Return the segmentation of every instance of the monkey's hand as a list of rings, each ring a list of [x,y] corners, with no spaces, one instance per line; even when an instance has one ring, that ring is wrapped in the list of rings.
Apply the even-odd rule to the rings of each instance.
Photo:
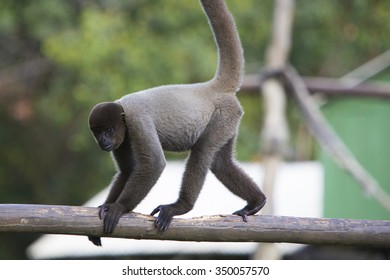
[[[158,216],[155,221],[155,225],[159,231],[163,232],[164,231],[168,228],[172,220],[173,216],[177,215],[176,214],[173,207],[170,205],[160,205],[152,211],[151,216],[155,215],[156,213],[160,212]]]
[[[99,207],[99,216],[102,221],[103,219],[103,232],[106,234],[111,234],[113,231],[118,222],[120,217],[127,212],[128,212],[126,208],[121,205],[116,203],[111,203],[113,204],[104,204],[100,206]]]

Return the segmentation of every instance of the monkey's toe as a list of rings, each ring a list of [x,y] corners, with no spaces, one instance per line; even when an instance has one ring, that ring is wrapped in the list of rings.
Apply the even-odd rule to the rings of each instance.
[[[157,207],[151,212],[151,214],[149,215],[153,216],[159,212],[160,212],[162,206],[161,205]]]
[[[241,216],[244,222],[247,222],[247,218],[248,214],[246,210],[245,209],[241,209],[241,210],[236,211],[232,214],[235,215]]]
[[[247,206],[242,209],[237,211],[232,214],[235,215],[241,216],[244,222],[247,222],[247,218],[249,215],[253,215],[255,214],[262,209],[265,204],[266,200],[264,199],[261,203],[256,206],[247,205]]]

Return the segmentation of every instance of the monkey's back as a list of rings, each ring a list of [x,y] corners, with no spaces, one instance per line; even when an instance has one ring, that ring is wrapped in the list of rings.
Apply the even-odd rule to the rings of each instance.
[[[122,105],[128,118],[126,122],[139,121],[150,121],[153,125],[157,133],[164,150],[175,151],[184,151],[190,149],[197,141],[208,125],[214,114],[222,110],[231,112],[237,111],[237,114],[231,114],[239,120],[242,112],[241,107],[234,93],[220,93],[210,91],[210,87],[205,83],[200,84],[163,86],[146,90],[131,94],[126,95],[117,101]]]

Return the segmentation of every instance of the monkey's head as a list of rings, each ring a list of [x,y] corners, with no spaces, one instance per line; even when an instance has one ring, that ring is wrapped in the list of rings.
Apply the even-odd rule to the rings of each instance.
[[[97,143],[103,151],[112,151],[118,148],[122,143],[124,139],[126,131],[125,113],[121,105],[117,103],[113,102],[104,102],[96,105],[92,110],[89,116],[89,126],[94,136]]]

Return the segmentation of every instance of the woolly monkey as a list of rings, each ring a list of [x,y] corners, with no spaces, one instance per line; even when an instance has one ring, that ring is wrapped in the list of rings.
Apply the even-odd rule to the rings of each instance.
[[[200,0],[201,4],[212,29],[218,49],[218,66],[214,78],[204,83],[162,86],[127,95],[114,102],[100,103],[93,108],[89,117],[89,125],[98,144],[103,151],[111,151],[118,170],[111,183],[111,190],[104,204],[100,206],[99,216],[103,221],[105,234],[111,234],[122,215],[134,209],[145,197],[159,178],[166,164],[163,151],[190,151],[182,181],[179,197],[176,202],[166,205],[161,205],[152,211],[151,215],[159,214],[155,221],[155,225],[159,231],[166,231],[174,216],[184,214],[192,209],[197,199],[209,168],[231,192],[245,200],[248,205],[234,213],[247,221],[247,216],[256,214],[264,205],[266,200],[265,196],[250,177],[236,164],[233,158],[235,139],[243,111],[235,94],[239,90],[243,74],[243,51],[234,21],[223,0]],[[95,245],[101,245],[99,237],[89,237]]]

